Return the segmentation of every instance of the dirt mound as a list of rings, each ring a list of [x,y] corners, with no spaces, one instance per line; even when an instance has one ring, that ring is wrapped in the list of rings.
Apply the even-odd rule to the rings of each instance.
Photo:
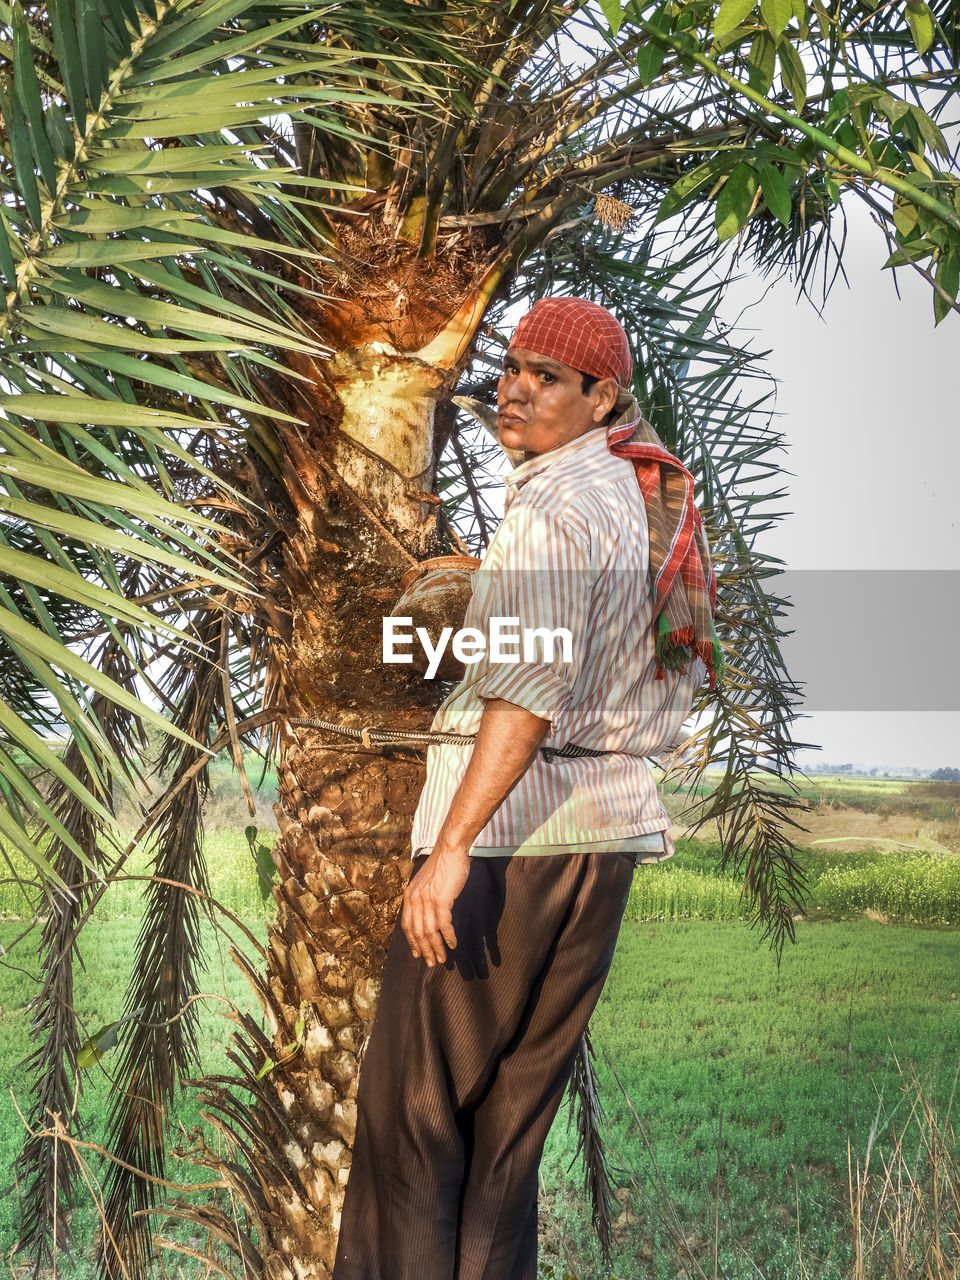
[[[830,840],[832,849],[860,851],[872,847],[891,847],[887,841],[927,849],[933,841],[953,851],[960,851],[960,830],[955,822],[932,820],[913,813],[876,814],[841,805],[811,808],[798,814],[797,819],[807,831],[794,833],[795,842],[802,848],[820,840]],[[711,823],[697,833],[698,839],[717,839],[716,825]],[[675,839],[691,832],[691,828],[677,824],[672,830]]]

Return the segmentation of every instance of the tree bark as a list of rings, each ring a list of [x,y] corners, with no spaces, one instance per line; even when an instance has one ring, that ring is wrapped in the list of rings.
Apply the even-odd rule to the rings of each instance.
[[[207,1093],[245,1150],[247,1170],[218,1165],[242,1199],[258,1235],[257,1260],[268,1280],[329,1280],[354,1134],[357,1073],[375,1012],[386,949],[411,867],[410,826],[425,775],[422,753],[403,749],[385,754],[317,731],[285,726],[279,770],[276,918],[269,924],[266,974],[247,970],[269,1023],[269,1043],[250,1019],[233,1052],[255,1104],[248,1112],[219,1089]],[[292,610],[292,625],[281,649],[279,701],[289,719],[320,718],[353,726],[427,729],[444,690],[406,667],[382,664],[382,617],[393,612],[402,572],[424,557],[448,550],[438,537],[430,491],[438,446],[437,403],[454,382],[457,372],[379,343],[362,342],[342,350],[327,368],[327,417],[337,421],[336,429],[289,437],[284,448],[292,470],[289,488],[298,515],[295,536],[287,537],[281,574]],[[218,1224],[248,1267],[255,1255],[223,1217]],[[462,325],[445,346],[434,337],[431,356],[463,352]]]

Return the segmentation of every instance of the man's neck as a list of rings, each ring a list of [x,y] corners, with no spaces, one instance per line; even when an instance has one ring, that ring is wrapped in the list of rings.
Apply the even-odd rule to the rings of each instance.
[[[576,441],[581,440],[585,437],[599,431],[606,432],[607,422],[596,424],[591,424],[584,431],[550,450],[546,450],[540,453],[528,452],[523,453],[524,462],[540,458],[548,458],[554,453],[571,445]]]

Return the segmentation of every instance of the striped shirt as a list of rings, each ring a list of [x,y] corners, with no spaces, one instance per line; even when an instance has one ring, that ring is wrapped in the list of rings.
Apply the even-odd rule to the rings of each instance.
[[[706,669],[698,657],[685,673],[667,671],[658,680],[654,652],[656,634],[648,578],[646,509],[631,463],[610,454],[603,430],[596,428],[558,448],[525,461],[506,477],[505,515],[475,575],[464,626],[490,636],[490,619],[509,619],[504,632],[566,628],[570,643],[548,645],[541,637],[502,643],[497,656],[488,644],[438,710],[433,729],[475,735],[486,699],[503,699],[551,722],[545,747],[573,744],[610,753],[601,757],[544,758],[539,753],[478,836],[471,851],[474,856],[610,850],[638,851],[640,862],[671,856],[670,820],[660,802],[648,757],[654,758],[676,743]],[[430,746],[426,782],[414,819],[411,845],[416,853],[432,848],[472,753],[472,744]]]

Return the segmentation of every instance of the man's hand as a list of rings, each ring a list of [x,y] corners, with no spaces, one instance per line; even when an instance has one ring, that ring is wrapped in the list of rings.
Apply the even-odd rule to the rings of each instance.
[[[415,959],[422,955],[429,968],[444,962],[446,955],[445,946],[452,950],[456,948],[457,942],[452,922],[452,905],[465,884],[469,869],[469,857],[467,853],[447,854],[434,850],[405,890],[401,920],[401,925]]]
[[[404,894],[401,926],[415,958],[422,955],[429,967],[446,960],[445,946],[455,950],[457,943],[452,924],[452,905],[464,886],[469,868],[469,849],[511,788],[529,767],[551,723],[518,706],[497,698],[486,701],[472,756],[437,837],[433,851]]]

